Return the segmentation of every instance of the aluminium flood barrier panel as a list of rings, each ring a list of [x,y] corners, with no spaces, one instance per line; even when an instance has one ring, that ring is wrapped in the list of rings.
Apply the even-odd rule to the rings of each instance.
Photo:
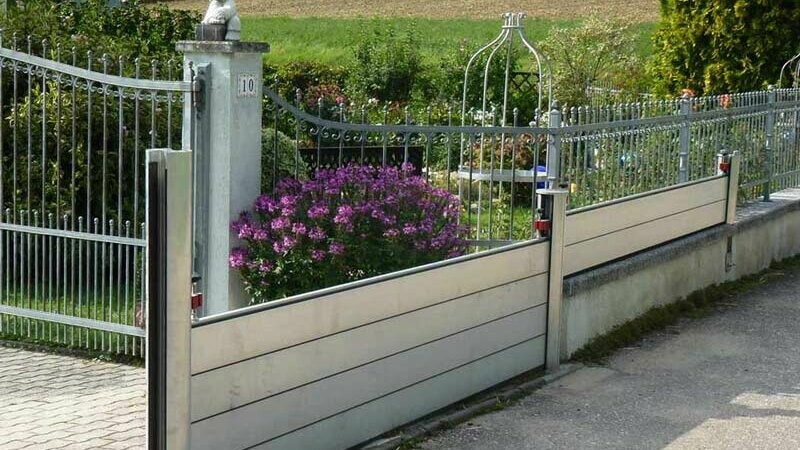
[[[191,449],[300,448],[347,448],[544,364],[547,314],[549,240],[539,240],[401,272],[297,301],[284,301],[284,305],[264,305],[228,318],[197,323],[192,329],[191,426]]]
[[[727,175],[720,175],[606,203],[570,211],[566,219],[564,258],[564,274],[567,276],[620,258],[701,230],[726,222],[729,192]]]

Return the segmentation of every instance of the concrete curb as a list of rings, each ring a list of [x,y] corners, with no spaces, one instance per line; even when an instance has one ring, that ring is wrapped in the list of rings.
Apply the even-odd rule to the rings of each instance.
[[[557,372],[551,373],[513,385],[507,386],[498,390],[490,390],[464,405],[449,407],[429,417],[402,427],[389,435],[385,435],[360,446],[353,447],[359,450],[397,450],[404,444],[424,437],[455,424],[460,423],[493,409],[498,402],[506,402],[519,399],[527,395],[532,391],[538,389],[578,370],[584,366],[579,363],[562,364]]]

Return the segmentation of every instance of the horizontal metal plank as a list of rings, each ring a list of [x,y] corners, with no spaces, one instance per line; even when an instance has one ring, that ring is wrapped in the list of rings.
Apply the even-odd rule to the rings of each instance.
[[[506,240],[494,239],[490,240],[486,239],[466,239],[465,241],[468,247],[470,247],[470,251],[475,248],[482,249],[495,249],[512,245],[520,243],[522,241]]]
[[[728,181],[728,177],[716,177],[707,181],[687,185],[683,187],[667,189],[653,193],[640,195],[633,199],[622,199],[616,202],[610,202],[602,207],[594,207],[568,215],[565,227],[565,245],[567,246],[616,231],[629,228],[637,224],[672,215],[700,206],[726,199]]]
[[[565,247],[564,252],[564,274],[569,275],[593,267],[677,238],[724,222],[726,213],[726,200],[721,200],[710,204],[631,227]],[[589,219],[580,216],[575,216],[575,220]]]
[[[0,314],[8,314],[14,316],[45,321],[110,332],[139,337],[146,337],[146,330],[133,326],[90,319],[72,316],[5,305],[0,305]]]
[[[704,183],[721,178],[726,178],[728,175],[716,175],[714,176],[682,183],[675,184],[664,187],[627,196],[585,206],[573,209],[567,211],[567,215],[571,215],[580,214],[591,210],[604,208],[616,204],[628,202],[666,192],[677,190],[698,184]]]
[[[800,169],[796,170],[792,170],[784,172],[777,173],[773,175],[773,181],[781,180],[781,179],[800,174]]]
[[[82,79],[118,87],[140,90],[174,92],[191,92],[195,89],[191,82],[181,81],[168,81],[128,78],[91,71],[29,54],[0,47],[0,58],[8,58],[23,64],[30,65]]]
[[[91,233],[63,230],[52,228],[14,224],[0,221],[0,230],[30,234],[32,234],[87,241],[108,243],[140,247],[146,247],[147,243],[146,239],[141,239]]]
[[[739,188],[744,189],[753,187],[757,186],[761,186],[768,182],[767,178],[762,178],[764,179],[751,180],[747,182],[743,182],[739,184]]]
[[[200,374],[192,377],[192,421],[196,421],[288,390],[463,331],[546,303],[547,299],[548,275],[542,274],[537,276],[442,303],[321,339]],[[545,333],[544,327],[537,329],[530,328],[536,334]],[[203,351],[215,351],[207,348]]]
[[[395,392],[537,337],[533,330],[542,330],[546,320],[546,307],[540,306],[514,315],[375,362],[243,407],[191,424],[191,448],[195,450],[216,450],[228,448],[240,449],[259,444]],[[503,380],[473,380],[477,385],[471,393],[479,392],[486,386]],[[531,369],[544,363],[540,358],[527,366]],[[429,403],[428,398],[420,397],[417,402]]]
[[[492,246],[501,242],[505,242],[506,245],[482,251],[475,251],[469,250],[467,254],[457,257],[397,271],[321,289],[276,300],[244,307],[230,311],[200,318],[192,323],[192,327],[198,328],[221,322],[286,306],[290,304],[307,301],[367,286],[435,270],[443,267],[462,263],[471,260],[486,258],[497,254],[510,252],[520,249],[538,245],[549,240],[545,238],[539,238],[531,240],[519,241],[487,241]],[[467,241],[468,246],[473,245],[471,241]]]
[[[348,448],[452,404],[477,392],[482,391],[534,368],[544,359],[544,338],[538,338],[523,343],[391,394],[377,399],[278,438],[251,448],[261,450],[287,450],[292,449],[315,450],[327,450],[333,448]]]
[[[549,241],[540,242],[461,261],[379,282],[372,283],[299,302],[193,328],[192,333],[192,373],[198,373],[381,320],[462,296],[523,279],[546,272],[549,259]],[[275,324],[291,324],[291,326],[275,326]]]

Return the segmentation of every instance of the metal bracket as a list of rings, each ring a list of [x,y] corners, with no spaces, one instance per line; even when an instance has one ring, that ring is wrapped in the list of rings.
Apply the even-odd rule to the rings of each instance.
[[[206,102],[205,95],[206,97],[206,89],[207,85],[209,64],[207,63],[197,65],[193,81],[194,90],[193,95],[193,106],[199,120],[205,110]]]

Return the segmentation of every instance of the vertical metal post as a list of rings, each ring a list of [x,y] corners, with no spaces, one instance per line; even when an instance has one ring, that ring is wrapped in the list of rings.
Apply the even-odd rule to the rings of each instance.
[[[541,191],[544,218],[550,220],[550,247],[547,325],[546,348],[546,368],[548,372],[556,371],[560,367],[561,345],[561,317],[563,286],[563,253],[568,191],[563,189],[547,189]]]
[[[688,97],[683,97],[680,101],[680,112],[682,121],[681,121],[679,141],[680,148],[679,151],[679,176],[678,183],[689,182],[689,158],[690,136],[690,121],[689,117],[691,109],[690,101]]]
[[[736,212],[738,200],[738,195],[741,161],[741,157],[738,153],[728,156],[728,187],[726,213],[726,223],[731,224],[736,223]]]
[[[764,168],[765,182],[763,186],[763,201],[770,201],[770,197],[773,174],[773,163],[774,157],[773,152],[775,117],[776,92],[774,85],[768,86],[767,100],[768,106],[766,118],[766,134],[765,149]]]
[[[191,131],[184,136],[183,148],[192,150],[194,155],[193,194],[194,207],[193,212],[193,265],[192,272],[197,281],[197,291],[205,292],[204,284],[207,279],[207,267],[206,263],[207,247],[209,181],[209,133],[210,127],[209,120],[210,116],[207,106],[207,90],[210,85],[209,74],[209,63],[196,64],[193,68],[189,66],[189,61],[185,61],[185,77],[192,77],[198,90],[193,93],[191,100],[184,105],[184,120],[192,121]],[[184,130],[188,129],[184,124]]]
[[[553,101],[551,109],[549,113],[549,119],[547,143],[547,165],[546,165],[548,185],[548,189],[558,189],[560,180],[560,163],[561,159],[560,150],[560,130],[562,118],[559,105],[557,101]],[[536,162],[534,162],[534,172],[535,170]]]
[[[192,191],[192,152],[159,149],[147,151],[147,202],[148,242],[146,267],[147,289],[147,374],[148,396],[147,450],[187,450],[189,446],[190,402],[190,343],[191,249]]]

